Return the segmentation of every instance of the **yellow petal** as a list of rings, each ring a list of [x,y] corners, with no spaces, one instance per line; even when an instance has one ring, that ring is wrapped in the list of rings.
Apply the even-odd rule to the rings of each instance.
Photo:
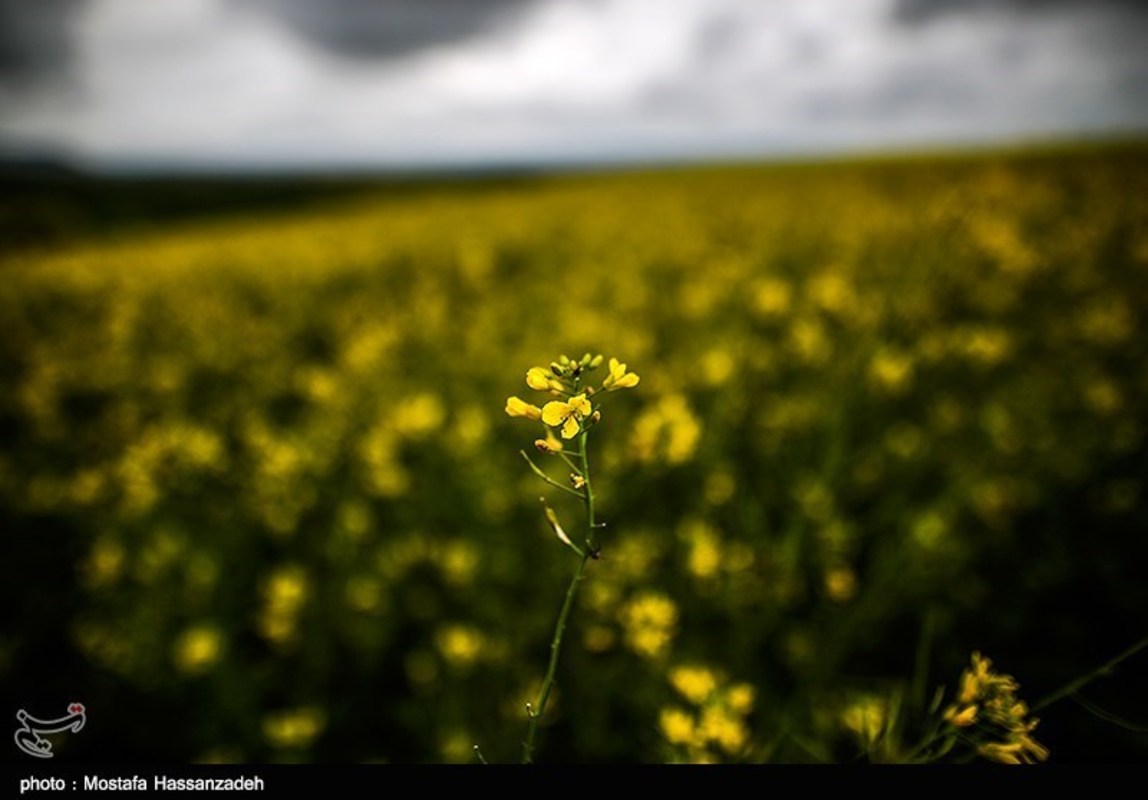
[[[636,373],[629,373],[624,375],[615,381],[610,389],[618,389],[631,388],[638,385],[640,378]]]
[[[1023,763],[1017,755],[1021,748],[1016,744],[1007,744],[989,743],[981,745],[978,749],[978,753],[982,756],[990,760],[1005,764],[1015,765]]]
[[[962,673],[961,688],[958,698],[958,702],[965,704],[971,703],[978,697],[980,688],[979,683],[974,674],[966,670]]]
[[[1050,753],[1048,749],[1027,735],[1023,735],[1018,741],[1021,746],[1022,752],[1029,755],[1037,761],[1046,761]]]
[[[587,399],[585,394],[580,394],[571,398],[568,402],[569,407],[572,411],[584,416],[589,416],[592,412],[592,408],[591,404]]]
[[[619,388],[629,388],[637,384],[637,378],[630,379],[627,373],[627,364],[619,362],[616,358],[611,358],[609,364],[609,373],[603,382],[603,388],[612,390]]]
[[[516,396],[507,398],[505,412],[512,417],[525,417],[529,419],[536,420],[541,419],[541,410],[537,407],[522,400]]]
[[[967,727],[972,724],[976,720],[978,708],[974,705],[971,705],[957,713],[953,714],[949,720],[955,727]]]
[[[560,401],[552,401],[545,404],[541,411],[541,419],[546,425],[554,427],[563,423],[572,413],[568,403]]]
[[[578,434],[580,427],[576,418],[572,415],[570,415],[563,426],[561,432],[562,437],[566,439],[571,439]]]
[[[529,369],[526,375],[526,383],[531,388],[540,391],[545,391],[549,388],[550,382],[550,374],[544,369],[540,367],[534,367]]]

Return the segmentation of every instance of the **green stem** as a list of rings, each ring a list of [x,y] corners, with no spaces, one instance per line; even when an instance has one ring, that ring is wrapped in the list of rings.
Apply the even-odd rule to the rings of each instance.
[[[1148,725],[1144,725],[1133,722],[1105,710],[1078,694],[1073,694],[1072,699],[1088,712],[1105,721],[1131,732],[1141,734],[1148,733]]]
[[[587,516],[587,533],[586,542],[590,556],[596,557],[599,550],[596,533],[594,498],[587,453],[587,446],[588,432],[583,432],[579,439],[579,454],[582,466],[581,475],[584,480],[583,495]]]
[[[582,556],[570,584],[557,621],[551,645],[551,653],[548,668],[540,690],[535,708],[530,709],[530,717],[526,740],[523,742],[522,764],[532,763],[537,731],[550,696],[554,681],[564,632],[569,614],[587,563],[590,557],[588,553]]]
[[[582,469],[577,466],[564,452],[560,451],[555,453],[577,474],[582,475]]]
[[[581,493],[552,479],[536,465],[524,451],[520,450],[520,454],[531,468],[532,472],[548,484],[581,499],[585,496]]]
[[[536,708],[530,709],[530,719],[526,739],[523,744],[522,764],[532,763],[538,727],[546,709],[553,685],[567,621],[588,561],[597,557],[597,547],[595,535],[595,522],[594,499],[588,464],[587,445],[588,433],[583,431],[579,438],[579,454],[582,466],[581,473],[585,481],[582,493],[576,493],[584,499],[587,516],[587,549],[581,557],[566,594],[556,625],[552,641],[550,658],[546,674],[539,692]],[[524,458],[534,466],[523,452]]]
[[[911,700],[916,711],[923,711],[925,707],[930,655],[933,637],[936,626],[936,615],[933,609],[926,609],[921,621],[921,627],[916,654],[912,681]]]
[[[938,720],[927,734],[923,738],[904,758],[904,763],[915,763],[917,759],[923,755],[936,742],[943,738],[942,731],[945,727],[944,723]]]
[[[1107,674],[1117,665],[1148,646],[1148,637],[1145,637],[1112,659],[1091,672],[1069,683],[1043,698],[1031,708],[1034,713],[1064,698],[1073,694],[1095,679]]]

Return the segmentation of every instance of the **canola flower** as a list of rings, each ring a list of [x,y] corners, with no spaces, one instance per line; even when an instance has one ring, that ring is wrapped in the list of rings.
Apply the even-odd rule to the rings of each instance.
[[[392,671],[413,670],[393,639],[426,570],[440,575],[443,593],[417,608],[474,609],[475,616],[520,612],[547,626],[557,609],[517,605],[549,571],[524,569],[489,584],[498,556],[485,546],[515,505],[517,482],[488,473],[503,394],[517,393],[539,416],[518,426],[528,453],[568,490],[581,491],[562,457],[577,461],[578,440],[540,422],[558,379],[528,348],[557,328],[613,345],[638,368],[658,353],[659,382],[639,369],[650,399],[622,430],[609,392],[586,395],[606,417],[605,439],[589,429],[597,473],[634,475],[627,516],[665,521],[698,518],[712,533],[676,539],[660,526],[625,527],[580,593],[605,658],[640,658],[642,667],[588,689],[593,676],[571,675],[561,688],[600,708],[632,698],[655,718],[661,702],[635,689],[670,663],[627,650],[640,631],[622,613],[652,604],[640,590],[655,586],[679,607],[669,653],[702,657],[717,625],[776,653],[799,675],[824,650],[839,654],[823,667],[826,682],[844,680],[850,655],[873,648],[865,626],[817,626],[815,616],[868,608],[891,619],[915,607],[951,602],[948,586],[982,575],[983,549],[1017,543],[1017,522],[1061,492],[1094,499],[1073,509],[1066,527],[1115,533],[1135,524],[1148,498],[1136,455],[1145,447],[1143,357],[1147,297],[1131,290],[1148,261],[1143,185],[1147,159],[1091,155],[1045,161],[1005,158],[949,164],[800,170],[783,178],[767,170],[546,182],[508,195],[438,190],[282,215],[246,215],[6,257],[3,417],[11,435],[0,446],[0,493],[17,530],[48,515],[70,530],[83,568],[71,647],[130,685],[146,685],[175,666],[185,675],[229,674],[237,692],[291,694],[298,659],[336,646]],[[383,713],[390,728],[429,742],[469,724],[491,693],[490,670],[475,671],[467,696],[418,722],[403,715],[399,701],[365,711],[349,694],[316,699],[345,721]],[[652,737],[631,736],[624,752],[593,730],[598,711],[571,717],[568,758],[656,758]],[[886,592],[864,564],[893,523],[903,537],[901,592]],[[455,668],[420,617],[421,684],[437,692]],[[16,621],[0,646],[0,669],[28,667],[33,650],[15,646],[33,623]],[[490,363],[540,364],[524,389],[519,371],[491,401]],[[802,685],[791,698],[763,680],[761,705],[829,706]],[[1040,613],[1045,594],[1008,585],[1017,618]],[[1134,561],[1100,548],[1117,586],[1126,586]],[[272,577],[290,563],[302,567],[305,590],[294,595]],[[250,671],[240,642],[251,627],[268,654]],[[554,507],[575,546],[585,538],[579,511]],[[958,709],[969,724],[941,729],[969,735],[986,721],[980,705]],[[756,680],[765,668],[728,653],[727,670]],[[782,542],[774,525],[801,512],[803,531]],[[219,681],[206,680],[202,710],[227,702]],[[462,541],[478,554],[468,567],[447,556]],[[610,583],[612,606],[595,611],[593,590]],[[1042,561],[1039,539],[1024,547],[1055,581],[1054,562]],[[218,630],[218,651],[207,637],[184,637],[201,624]],[[508,635],[511,651],[536,630],[532,622]],[[798,498],[791,492],[808,478],[827,490]],[[314,674],[324,686],[341,667],[327,660]],[[250,716],[242,740],[259,742],[259,716]],[[999,618],[984,616],[985,638],[1001,638]],[[240,758],[271,758],[254,743]],[[698,204],[698,197],[732,197],[740,202]],[[1078,633],[1062,649],[1081,659]],[[201,751],[190,732],[176,746]],[[792,742],[769,757],[794,758]],[[642,557],[623,561],[625,540]],[[311,534],[330,519],[330,537]]]
[[[607,376],[597,388],[585,385],[585,378],[603,364],[602,355],[592,356],[587,352],[580,361],[575,361],[564,355],[550,365],[549,370],[539,367],[531,367],[526,374],[526,385],[532,389],[566,397],[566,400],[552,400],[540,408],[513,395],[507,399],[505,411],[510,416],[542,421],[548,427],[559,431],[563,439],[571,440],[588,429],[600,419],[600,415],[589,398],[600,392],[637,387],[641,376],[628,371],[628,366],[614,358],[609,359]]]
[[[563,439],[572,439],[582,431],[583,421],[591,416],[593,409],[585,394],[578,394],[566,402],[560,401],[551,401],[544,406],[541,413],[541,419],[548,426],[561,429],[561,435]]]
[[[632,388],[638,385],[640,378],[637,374],[628,372],[626,364],[619,362],[616,358],[611,358],[609,362],[609,374],[603,382],[603,389],[610,391],[627,388]]]
[[[1015,695],[1020,686],[1013,677],[992,671],[992,661],[975,651],[971,657],[971,665],[962,674],[956,701],[947,707],[943,714],[944,720],[975,748],[975,752],[983,758],[1005,764],[1029,764],[1047,760],[1049,750],[1031,737],[1039,721],[1028,717],[1028,706]]]
[[[1030,717],[1028,705],[1016,696],[1020,686],[1013,676],[996,672],[992,667],[992,661],[978,652],[972,652],[969,667],[962,672],[953,701],[936,717],[930,733],[905,757],[906,761],[937,761],[948,758],[963,762],[981,758],[1003,764],[1032,764],[1048,760],[1050,751],[1031,736],[1040,721]],[[1097,675],[1099,671],[1069,685],[1081,685]],[[939,690],[935,702],[939,705],[943,690]],[[1042,707],[1052,701],[1046,700],[1037,706]]]
[[[686,700],[687,708],[677,703],[663,708],[659,715],[659,728],[676,761],[695,763],[712,763],[730,758],[737,759],[744,757],[750,736],[747,720],[755,705],[756,689],[748,683],[730,683],[722,671],[695,664],[671,667],[666,678],[680,699]]]
[[[597,387],[588,379],[604,362],[603,356],[586,353],[578,361],[562,355],[546,369],[542,367],[530,367],[525,376],[527,387],[564,399],[554,399],[539,407],[516,396],[507,397],[505,408],[507,416],[541,422],[544,427],[544,436],[534,441],[539,452],[558,456],[570,470],[568,485],[556,481],[530,459],[524,450],[520,452],[534,474],[549,485],[575,496],[583,501],[586,518],[584,546],[575,543],[560,522],[557,513],[543,500],[544,515],[547,523],[561,543],[575,552],[580,559],[562,605],[552,640],[550,659],[536,702],[527,704],[528,728],[522,751],[522,763],[532,763],[538,728],[551,695],[566,624],[588,561],[599,557],[600,549],[597,540],[593,485],[591,481],[587,444],[590,429],[602,419],[602,412],[590,398],[605,392],[637,386],[641,378],[614,357],[609,360],[607,375]],[[563,442],[577,441],[577,460],[569,458]],[[480,761],[486,761],[476,744],[475,751]]]

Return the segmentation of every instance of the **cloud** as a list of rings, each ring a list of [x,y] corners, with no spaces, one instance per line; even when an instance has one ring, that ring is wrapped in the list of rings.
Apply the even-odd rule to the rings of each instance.
[[[1148,60],[1141,47],[1144,15],[1115,0],[1083,4],[1005,0],[1000,5],[939,3],[924,15],[923,0],[571,0],[390,0],[384,5],[363,0],[170,0],[87,0],[73,13],[62,82],[50,90],[0,93],[0,140],[48,143],[94,163],[168,163],[249,166],[321,166],[516,163],[765,154],[1148,128]]]
[[[354,58],[385,58],[404,55],[431,47],[451,44],[483,33],[502,24],[506,19],[537,0],[321,0],[232,0],[238,10],[263,14],[271,23],[280,24],[293,33],[333,54]]]
[[[1057,13],[1083,5],[1079,0],[897,0],[893,8],[895,18],[903,22],[914,23],[928,22],[940,18],[973,13],[1003,14],[1032,17],[1051,12]],[[1106,14],[1131,15],[1143,15],[1147,10],[1142,0],[1088,0],[1087,6],[1102,7]]]
[[[21,0],[0,0],[0,80],[10,84],[25,85],[47,74],[59,71],[69,60],[71,35],[70,22],[77,3],[66,0],[38,0],[32,3]]]

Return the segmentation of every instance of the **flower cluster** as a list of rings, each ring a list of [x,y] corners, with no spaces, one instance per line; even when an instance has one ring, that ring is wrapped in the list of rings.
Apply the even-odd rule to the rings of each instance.
[[[636,386],[640,379],[615,358],[610,358],[607,375],[596,387],[589,378],[604,362],[603,356],[586,353],[578,361],[562,355],[547,368],[533,367],[526,372],[526,383],[531,389],[548,393],[555,398],[540,408],[515,396],[507,398],[505,410],[509,416],[542,421],[547,436],[534,442],[539,451],[556,455],[571,469],[569,486],[556,482],[523,451],[519,452],[535,475],[549,485],[578,497],[584,504],[586,519],[584,548],[575,543],[565,531],[555,511],[541,498],[547,523],[557,538],[580,557],[559,615],[551,645],[549,665],[535,704],[527,704],[528,723],[527,736],[523,742],[522,763],[532,763],[539,724],[550,696],[567,619],[588,562],[601,557],[595,529],[602,526],[595,518],[595,500],[587,448],[588,432],[602,417],[590,399],[601,393]],[[568,455],[562,442],[577,439],[577,452]],[[676,608],[667,600],[669,614],[676,620]],[[661,607],[663,617],[668,609]]]
[[[692,763],[711,763],[744,757],[749,740],[749,731],[746,721],[754,706],[756,694],[754,687],[746,683],[730,683],[722,672],[699,665],[683,665],[670,669],[667,676],[676,693],[688,703],[687,709],[676,703],[663,708],[659,716],[659,725],[663,738],[672,748],[674,761],[682,760]]]
[[[595,386],[586,379],[604,363],[603,356],[586,353],[581,359],[575,360],[563,355],[547,368],[533,367],[526,373],[526,383],[531,389],[548,393],[556,398],[540,408],[515,396],[507,398],[505,410],[509,416],[541,421],[547,428],[547,437],[534,442],[540,451],[552,453],[562,451],[562,445],[555,432],[564,440],[572,440],[598,422],[602,413],[595,408],[591,398],[598,394],[637,386],[640,379],[638,375],[627,370],[627,365],[614,358],[609,359],[607,373],[600,385]]]
[[[950,726],[967,731],[976,743],[977,754],[999,763],[1012,764],[1033,763],[1046,760],[1050,752],[1030,736],[1039,720],[1027,718],[1029,708],[1015,696],[1019,685],[1012,676],[999,674],[992,670],[992,661],[975,651],[971,658],[971,666],[963,672],[956,701],[945,710],[944,719]]]

